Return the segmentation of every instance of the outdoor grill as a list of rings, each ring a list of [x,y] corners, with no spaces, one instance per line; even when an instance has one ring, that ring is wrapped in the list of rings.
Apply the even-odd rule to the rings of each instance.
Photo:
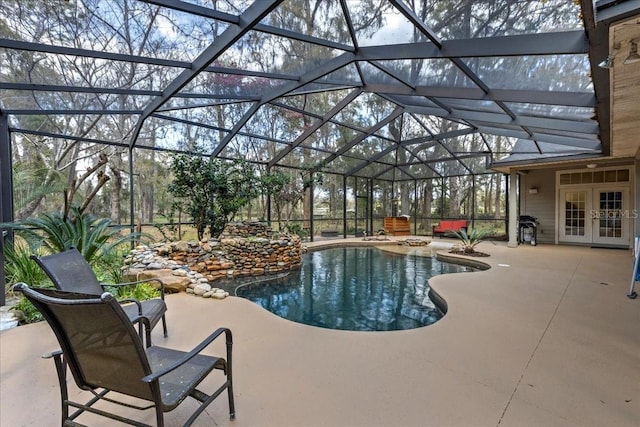
[[[520,215],[518,223],[518,243],[530,244],[535,246],[537,241],[537,226],[539,222],[537,218],[529,215]]]

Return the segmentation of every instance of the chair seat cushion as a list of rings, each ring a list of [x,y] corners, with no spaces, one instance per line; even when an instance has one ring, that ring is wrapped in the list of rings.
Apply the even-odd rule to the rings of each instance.
[[[161,377],[159,381],[162,400],[166,411],[170,410],[178,406],[188,395],[187,391],[193,389],[215,368],[224,369],[226,362],[223,358],[199,354],[194,357],[176,369]],[[186,352],[155,346],[146,349],[147,356],[153,373],[173,363],[186,355]]]
[[[155,326],[167,310],[167,307],[165,301],[159,298],[141,301],[143,317],[148,319],[151,329]],[[134,321],[139,317],[137,304],[123,304],[122,307],[130,320]]]

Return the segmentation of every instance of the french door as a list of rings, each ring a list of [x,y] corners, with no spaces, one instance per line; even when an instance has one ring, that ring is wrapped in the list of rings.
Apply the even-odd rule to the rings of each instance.
[[[601,188],[586,188],[560,189],[559,240],[565,242],[610,245],[629,245],[629,226],[632,215],[629,209],[629,191],[627,187],[605,187]]]

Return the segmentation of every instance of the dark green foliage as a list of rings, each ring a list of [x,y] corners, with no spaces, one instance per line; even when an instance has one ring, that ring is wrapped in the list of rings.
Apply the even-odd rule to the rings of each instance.
[[[5,245],[4,249],[5,261],[4,265],[6,282],[8,287],[9,292],[12,285],[19,282],[23,282],[28,284],[33,287],[52,287],[52,284],[44,272],[30,257],[32,251],[19,244]],[[24,314],[24,318],[21,323],[31,323],[43,320],[42,316],[36,308],[23,296],[19,294],[19,299],[17,303],[11,307],[12,310],[19,311]]]
[[[46,213],[36,218],[29,218],[10,224],[2,224],[3,227],[15,229],[16,233],[27,241],[32,252],[38,248],[43,247],[47,253],[57,253],[68,249],[73,246],[77,248],[90,264],[94,264],[99,258],[107,255],[121,244],[139,239],[142,235],[138,233],[121,233],[121,228],[113,226],[111,220],[106,218],[99,219],[89,214],[79,212],[78,208],[72,208],[70,217],[65,217],[62,212]]]
[[[5,273],[8,285],[23,282],[35,287],[52,286],[45,273],[30,257],[31,253],[45,254],[63,251],[73,246],[77,248],[89,263],[96,267],[98,278],[108,280],[121,281],[122,277],[121,267],[122,258],[116,248],[124,243],[140,237],[139,233],[120,234],[120,228],[112,227],[110,219],[98,219],[90,215],[81,213],[76,209],[72,209],[73,217],[66,217],[59,212],[45,214],[37,218],[30,218],[10,224],[1,224],[7,228],[13,228],[18,236],[24,239],[27,245],[18,242],[4,245],[5,265]],[[12,309],[22,311],[25,316],[24,324],[42,320],[42,315],[21,295],[19,302]],[[147,284],[140,289],[124,290],[121,296],[126,297],[138,295],[143,299],[148,295],[155,297],[159,292]]]
[[[23,282],[33,286],[38,286],[48,281],[46,274],[34,261],[30,259],[31,251],[19,245],[10,245],[6,244],[4,248],[5,261],[4,265],[5,271],[5,279],[8,285],[12,285],[18,282]]]
[[[276,195],[285,189],[290,182],[291,178],[290,174],[280,171],[272,171],[261,176],[261,185],[264,193],[269,194]]]
[[[128,286],[107,286],[105,290],[111,293],[119,300],[130,298],[133,298],[142,301],[158,297],[160,296],[160,291],[150,284],[144,283]]]
[[[207,157],[184,155],[174,156],[171,167],[175,180],[167,187],[173,195],[181,199],[186,211],[193,220],[198,233],[198,238],[202,239],[208,227],[211,237],[218,237],[228,222],[232,221],[236,213],[253,199],[259,195],[262,189],[252,165],[243,160],[225,161]]]
[[[44,320],[42,314],[22,295],[20,295],[20,299],[16,304],[11,307],[12,310],[22,312],[24,316],[23,320],[20,322],[25,324],[38,322]]]
[[[123,254],[117,250],[109,253],[99,259],[94,265],[94,270],[101,283],[122,283],[128,281],[124,274],[122,266]],[[114,295],[117,299],[134,298],[142,301],[160,296],[160,291],[150,284],[146,283],[140,283],[135,285],[125,286],[107,286],[106,290]]]
[[[118,283],[125,282],[123,264],[124,255],[121,250],[117,249],[106,253],[94,262],[92,266],[98,280],[102,283]]]
[[[287,231],[292,234],[295,234],[301,237],[306,237],[307,233],[299,223],[288,223],[286,226]]]

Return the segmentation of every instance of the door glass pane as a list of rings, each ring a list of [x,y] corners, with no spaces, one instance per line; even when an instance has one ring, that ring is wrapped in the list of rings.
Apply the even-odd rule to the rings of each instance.
[[[623,204],[622,195],[622,191],[608,191],[599,193],[599,205],[598,209],[599,223],[599,237],[610,237],[617,238],[622,237],[622,208]]]
[[[586,191],[577,191],[575,192],[567,192],[565,195],[565,236],[585,236]]]

